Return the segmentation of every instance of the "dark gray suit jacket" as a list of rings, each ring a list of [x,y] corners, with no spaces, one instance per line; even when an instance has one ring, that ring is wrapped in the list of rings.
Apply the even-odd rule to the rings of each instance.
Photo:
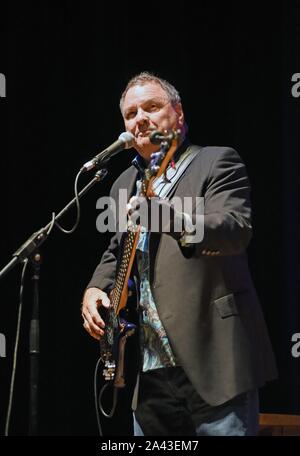
[[[235,150],[223,147],[199,147],[198,154],[179,181],[173,192],[175,196],[204,196],[204,238],[202,242],[184,248],[169,234],[150,233],[150,283],[159,314],[180,364],[202,398],[211,405],[218,405],[241,393],[263,385],[266,381],[275,378],[277,374],[273,355],[262,313],[250,275],[245,251],[251,237],[250,188],[244,164]],[[93,275],[88,287],[98,287],[107,291],[113,287],[120,235],[116,233]],[[118,201],[118,190],[125,187],[131,195],[135,188],[137,171],[132,165],[115,181],[110,195]],[[206,255],[203,251],[219,250],[219,255]]]

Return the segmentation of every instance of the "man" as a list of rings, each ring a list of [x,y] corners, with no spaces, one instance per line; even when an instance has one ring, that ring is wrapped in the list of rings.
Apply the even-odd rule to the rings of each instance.
[[[134,135],[134,147],[139,154],[134,164],[120,176],[112,187],[111,196],[117,199],[118,189],[127,189],[131,198],[127,206],[128,218],[137,222],[140,208],[136,195],[140,187],[144,169],[160,146],[152,143],[149,138],[154,129],[161,132],[180,129],[182,133],[181,142],[175,154],[173,168],[180,170],[185,156],[194,155],[169,193],[169,199],[153,198],[155,205],[170,209],[171,218],[167,224],[159,224],[160,233],[142,232],[137,251],[136,260],[139,277],[141,335],[140,339],[141,361],[134,418],[135,435],[255,435],[258,427],[258,388],[267,381],[276,377],[276,369],[263,318],[249,272],[245,250],[251,237],[250,189],[245,167],[236,151],[225,147],[197,147],[189,144],[183,110],[177,89],[164,80],[143,71],[129,82],[121,98],[120,105],[126,129]],[[83,325],[90,335],[99,340],[106,329],[97,309],[109,306],[108,293],[113,287],[121,234],[117,233],[112,239],[85,292],[82,308]],[[204,197],[204,235],[194,243],[193,227],[203,221],[196,213],[188,214],[177,210],[172,203],[172,197]],[[174,227],[174,221],[182,221],[183,229],[179,232]]]

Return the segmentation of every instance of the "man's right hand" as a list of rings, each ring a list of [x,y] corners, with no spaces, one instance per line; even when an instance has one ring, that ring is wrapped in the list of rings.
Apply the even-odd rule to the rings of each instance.
[[[106,308],[110,307],[110,300],[105,292],[97,288],[92,287],[86,290],[84,295],[81,309],[82,311],[82,316],[84,321],[83,326],[90,335],[98,340],[99,340],[102,335],[103,337],[105,324],[101,318],[99,314],[98,309],[102,306]]]

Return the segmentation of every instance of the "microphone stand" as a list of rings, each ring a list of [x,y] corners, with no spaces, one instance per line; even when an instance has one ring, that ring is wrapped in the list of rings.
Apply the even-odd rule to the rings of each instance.
[[[39,363],[39,287],[41,256],[37,251],[31,260],[34,271],[32,278],[33,282],[33,303],[29,334],[29,344],[30,366],[30,379],[29,402],[30,406],[29,411],[29,435],[38,435],[38,401]]]
[[[17,264],[23,261],[27,258],[31,260],[34,271],[32,278],[34,285],[33,305],[30,326],[29,344],[30,364],[30,375],[29,430],[29,435],[38,435],[38,385],[39,371],[38,367],[39,355],[39,285],[41,261],[41,257],[38,251],[40,246],[45,242],[49,235],[54,222],[59,220],[76,202],[75,196],[47,225],[31,235],[13,255],[13,257],[0,272],[0,280]],[[84,195],[98,182],[102,181],[106,176],[108,172],[106,168],[102,168],[96,172],[93,178],[78,194],[79,199]]]

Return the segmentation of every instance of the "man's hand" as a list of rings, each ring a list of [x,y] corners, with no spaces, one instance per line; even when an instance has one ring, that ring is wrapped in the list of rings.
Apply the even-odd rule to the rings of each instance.
[[[90,335],[98,340],[99,340],[102,335],[103,337],[105,324],[101,318],[99,314],[98,309],[102,306],[106,308],[110,307],[110,300],[105,292],[97,288],[92,287],[92,288],[87,289],[84,295],[82,305],[82,316],[84,321],[83,326]]]

